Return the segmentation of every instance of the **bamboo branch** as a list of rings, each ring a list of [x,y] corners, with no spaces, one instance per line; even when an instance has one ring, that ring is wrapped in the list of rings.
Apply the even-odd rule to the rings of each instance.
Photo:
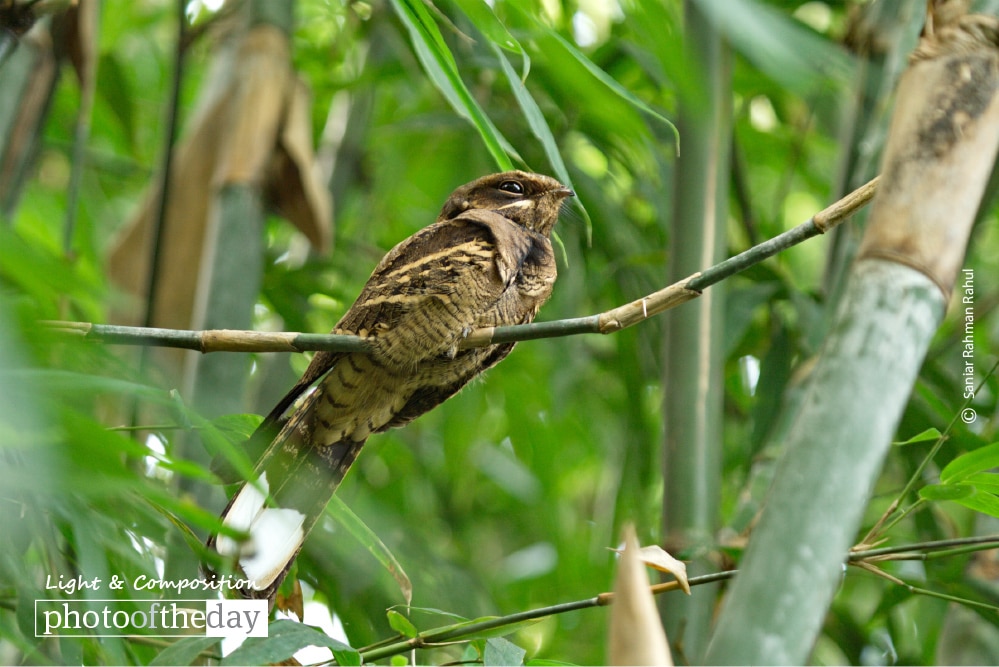
[[[614,593],[606,592],[589,598],[472,622],[462,622],[420,632],[414,637],[391,639],[359,650],[365,663],[407,652],[414,649],[427,648],[445,643],[466,641],[489,631],[572,611],[609,605],[613,603]],[[887,560],[931,559],[936,555],[955,555],[972,550],[985,550],[999,548],[999,534],[927,542],[850,552],[845,560],[851,564],[884,577],[916,594],[942,597],[959,603],[992,608],[972,600],[950,596],[913,586],[881,570],[875,563]],[[691,587],[734,578],[739,570],[728,570],[691,578],[688,583]],[[680,589],[679,582],[671,581],[649,587],[654,595]]]
[[[877,190],[878,176],[845,197],[794,228],[713,266],[639,299],[596,315],[538,323],[477,329],[471,332],[462,343],[461,348],[480,347],[496,344],[590,333],[609,334],[634,325],[700,296],[703,290],[778,253],[835,227],[869,202]],[[240,352],[294,352],[317,351],[361,352],[368,350],[366,339],[350,335],[224,330],[193,331],[56,321],[42,323],[55,332],[108,344],[156,346],[195,350],[204,353],[221,351]]]
[[[422,632],[413,637],[361,650],[362,659],[366,663],[419,648],[426,648],[446,642],[468,640],[482,633],[502,627],[539,619],[549,616],[583,609],[610,605],[613,599],[613,593],[600,593],[594,597],[488,619],[476,622],[463,622]],[[691,578],[688,582],[692,587],[730,578],[736,575],[735,569]],[[654,595],[679,588],[675,581],[649,587]]]
[[[214,330],[198,331],[96,324],[77,322],[47,321],[42,323],[53,332],[108,344],[154,346],[194,350],[204,353],[223,351],[248,352],[300,352],[321,350],[354,352],[367,350],[365,340],[355,336],[328,334],[316,334],[285,332],[266,332],[231,330]]]

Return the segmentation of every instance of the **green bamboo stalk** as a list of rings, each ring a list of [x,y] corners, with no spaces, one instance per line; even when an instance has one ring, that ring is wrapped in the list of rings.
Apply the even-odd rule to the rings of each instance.
[[[722,450],[724,293],[716,288],[688,308],[672,311],[666,319],[664,368],[663,372],[665,437],[663,461],[663,539],[668,552],[689,554],[688,570],[693,576],[712,570],[710,556],[719,522],[718,502],[720,495]],[[676,164],[672,222],[670,228],[668,270],[674,281],[724,257],[727,219],[732,96],[730,54],[721,35],[696,0],[684,0],[685,59],[699,84],[681,98],[678,126],[684,149]],[[660,606],[666,633],[674,647],[683,646],[682,659],[697,662],[708,644],[718,588],[713,585],[690,596],[672,599]],[[728,262],[734,272],[739,262]],[[713,280],[699,277],[700,285]]]
[[[786,436],[785,449],[769,496],[721,612],[705,662],[712,664],[805,664],[842,576],[843,554],[855,537],[866,505],[932,337],[943,316],[999,146],[999,53],[993,41],[999,21],[981,16],[970,30],[928,31],[910,68],[902,78],[882,171],[886,180],[871,212],[871,220],[832,325]],[[956,36],[966,40],[960,47],[947,40]]]
[[[804,664],[842,574],[843,558],[861,521],[868,494],[880,468],[928,343],[944,310],[940,290],[920,274],[902,266],[874,260],[855,270],[825,347],[786,440],[787,451],[779,465],[769,499],[741,563],[742,573],[731,589],[706,658],[706,664]]]

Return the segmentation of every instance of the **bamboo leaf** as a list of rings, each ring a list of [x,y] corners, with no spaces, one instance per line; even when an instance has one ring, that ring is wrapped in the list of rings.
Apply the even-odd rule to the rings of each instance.
[[[391,0],[397,15],[409,33],[416,54],[430,79],[455,110],[475,127],[499,168],[505,171],[514,168],[509,156],[517,153],[495,126],[468,90],[460,76],[455,59],[428,10],[419,0]]]
[[[260,424],[263,418],[260,415],[249,413],[243,414],[231,414],[223,415],[212,420],[212,426],[227,437],[232,442],[237,443],[247,440],[254,432]]]
[[[924,499],[929,501],[958,500],[969,497],[975,493],[974,487],[968,484],[937,484],[921,488],[919,491],[919,496]]]
[[[420,607],[407,605],[407,609],[409,613],[417,612],[434,616],[439,616],[461,622],[465,622],[469,620],[467,617],[451,612],[435,608],[427,607]]]
[[[507,640],[501,637],[488,639],[483,654],[483,665],[486,667],[493,666],[516,665],[522,665],[527,651]]]
[[[934,441],[940,438],[942,435],[938,429],[931,427],[918,434],[913,436],[906,440],[894,442],[895,446],[902,446],[930,441]]]
[[[813,93],[817,83],[826,86],[826,77],[845,79],[850,69],[850,58],[846,52],[774,8],[755,0],[696,0],[696,4],[735,48],[762,71],[783,85],[800,93]]]
[[[981,473],[976,473],[967,477],[964,481],[973,486],[977,491],[991,493],[999,496],[999,473],[983,472]]]
[[[576,47],[556,32],[548,29],[551,37],[571,56],[576,60],[595,78],[613,92],[640,110],[666,125],[673,133],[676,143],[677,151],[679,155],[680,139],[678,128],[668,119],[632,93],[594,63]]]
[[[399,562],[388,548],[376,534],[355,514],[347,506],[335,493],[326,509],[358,542],[362,544],[393,577],[398,585],[407,605],[412,601],[412,583]]]
[[[961,481],[972,474],[985,471],[999,466],[999,441],[971,451],[959,456],[946,465],[939,475],[942,483],[947,483]]]
[[[974,492],[967,496],[955,499],[955,502],[975,511],[994,517],[999,518],[999,497],[990,493]]]
[[[387,617],[390,627],[400,634],[408,638],[414,638],[419,634],[417,629],[409,619],[396,610],[390,609],[387,613]]]
[[[520,55],[523,60],[523,69],[519,79],[526,80],[530,69],[530,58],[520,43],[509,31],[496,15],[491,7],[483,0],[454,0],[466,16],[485,37],[495,46]]]
[[[441,641],[487,639],[495,637],[503,637],[535,624],[541,620],[540,618],[533,618],[497,625],[490,623],[501,618],[494,616],[485,616],[421,632],[420,636],[429,641]],[[484,625],[489,627],[478,627]]]

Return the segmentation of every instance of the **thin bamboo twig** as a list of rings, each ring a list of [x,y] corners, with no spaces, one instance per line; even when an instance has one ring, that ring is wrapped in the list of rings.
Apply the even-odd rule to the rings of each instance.
[[[986,603],[956,596],[912,585],[869,562],[864,561],[856,564],[860,568],[874,575],[887,580],[907,590],[912,594],[926,596],[970,606],[995,612],[999,610],[996,606]]]
[[[999,367],[998,360],[989,370],[975,388],[971,395],[966,398],[954,415],[944,431],[935,441],[933,446],[910,477],[902,490],[889,506],[863,539],[861,544],[871,544],[877,540],[878,535],[890,529],[913,510],[920,505],[918,501],[904,510],[900,516],[894,516],[902,502],[915,487],[920,480],[925,469],[934,458],[948,438],[949,434],[956,424],[964,410],[968,408],[983,386],[996,372]]]
[[[452,642],[477,635],[497,628],[582,609],[611,605],[614,594],[608,592],[589,598],[488,619],[475,623],[458,623],[420,633],[414,637],[368,649],[361,649],[361,655],[364,662],[369,662],[401,653],[417,648],[424,648],[444,642]],[[731,578],[737,573],[732,570],[691,578],[688,582],[692,587]],[[676,581],[649,587],[653,595],[680,588]]]
[[[851,551],[848,558],[850,562],[872,559],[879,559],[884,560],[888,555],[900,560],[908,560],[913,559],[913,555],[922,552],[924,557],[927,553],[945,550],[950,550],[955,547],[976,547],[980,550],[991,548],[999,548],[999,534],[983,536],[975,536],[964,538],[959,538],[888,547]]]
[[[174,151],[178,131],[180,98],[184,73],[184,45],[187,29],[186,2],[182,0],[177,0],[177,22],[176,41],[169,104],[168,102],[161,171],[159,178],[159,190],[157,194],[155,217],[153,223],[152,241],[148,251],[150,255],[150,266],[146,284],[146,310],[144,314],[144,326],[150,327],[154,318],[162,256],[161,250],[165,233],[167,212],[171,192]]]
[[[461,348],[480,347],[496,344],[590,333],[609,334],[634,325],[700,296],[704,289],[803,241],[832,229],[870,201],[877,189],[877,177],[798,226],[716,265],[639,299],[596,315],[530,324],[475,329],[464,339]],[[363,352],[368,349],[366,339],[350,335],[224,330],[194,331],[57,321],[43,322],[51,331],[109,344],[170,347],[194,350],[204,353],[223,351],[248,352],[294,352],[317,351]]]
[[[162,247],[165,234],[167,212],[171,190],[174,149],[178,132],[180,99],[183,79],[184,51],[182,47],[187,29],[186,0],[177,0],[176,5],[177,12],[176,43],[169,101],[167,109],[166,130],[164,141],[161,171],[159,178],[159,190],[156,196],[156,211],[153,220],[150,247],[146,250],[149,254],[149,269],[146,277],[143,322],[144,327],[150,328],[155,318],[162,259]],[[140,376],[145,376],[150,354],[148,347],[140,350],[138,362]],[[134,425],[139,421],[139,401],[133,399],[130,410],[130,423]]]
[[[614,592],[604,592],[593,597],[488,619],[475,623],[462,622],[422,632],[416,636],[395,641],[390,639],[359,650],[365,663],[413,650],[472,638],[482,633],[503,627],[572,611],[609,605],[613,603]],[[957,555],[969,551],[979,551],[999,548],[999,534],[907,544],[891,547],[853,551],[847,555],[846,562],[902,586],[914,594],[925,595],[981,607],[979,602],[956,597],[914,586],[880,569],[875,563],[890,560],[928,559],[945,554]],[[738,570],[728,570],[691,578],[688,583],[692,587],[730,579],[738,575]],[[655,595],[681,589],[679,582],[671,581],[651,586],[650,591]]]

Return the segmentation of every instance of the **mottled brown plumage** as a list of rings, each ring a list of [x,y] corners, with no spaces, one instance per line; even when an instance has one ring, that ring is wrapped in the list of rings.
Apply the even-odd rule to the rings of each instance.
[[[459,349],[462,340],[473,328],[530,323],[551,293],[557,269],[549,237],[564,199],[573,192],[549,177],[516,171],[483,177],[457,189],[447,200],[436,222],[397,245],[378,264],[353,306],[339,322],[333,332],[362,336],[373,342],[371,354],[319,352],[299,381],[263,422],[254,439],[274,437],[256,466],[257,484],[244,484],[221,516],[228,526],[250,532],[250,540],[240,543],[227,537],[210,538],[209,547],[236,561],[247,578],[257,581],[251,597],[272,597],[313,526],[370,434],[405,424],[449,398],[474,377],[504,358],[515,344]]]

